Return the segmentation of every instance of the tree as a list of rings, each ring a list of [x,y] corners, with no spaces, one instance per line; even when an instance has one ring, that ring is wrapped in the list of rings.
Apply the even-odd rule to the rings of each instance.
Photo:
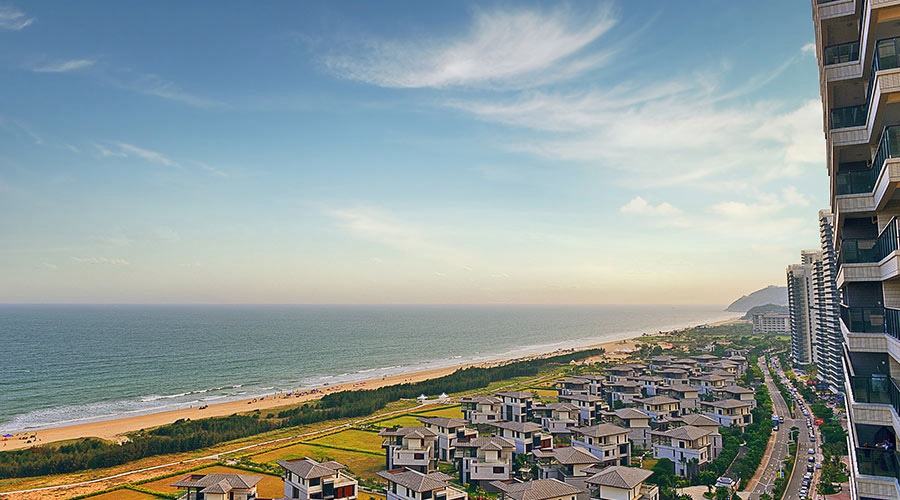
[[[716,474],[709,470],[705,470],[700,472],[698,476],[698,480],[699,484],[707,486],[708,492],[712,492],[713,485],[714,485],[717,479]]]

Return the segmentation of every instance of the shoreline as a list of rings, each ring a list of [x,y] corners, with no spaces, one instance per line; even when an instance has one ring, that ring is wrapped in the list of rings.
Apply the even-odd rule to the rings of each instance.
[[[523,351],[535,348],[535,352],[516,355],[512,353],[502,354],[492,358],[456,363],[445,366],[415,369],[406,372],[352,380],[289,392],[269,394],[206,404],[204,409],[197,407],[181,408],[128,415],[118,415],[107,418],[99,418],[81,422],[27,429],[14,432],[11,438],[0,439],[0,452],[27,448],[54,442],[91,437],[120,442],[125,434],[143,429],[169,424],[181,419],[197,419],[291,406],[318,399],[327,394],[349,390],[366,390],[404,383],[413,383],[448,375],[460,369],[471,367],[482,367],[555,355],[561,353],[599,348],[606,348],[608,357],[617,354],[621,357],[626,356],[629,349],[633,349],[637,339],[645,335],[661,332],[668,333],[704,325],[715,326],[733,323],[740,320],[740,316],[686,325],[662,327],[655,332],[626,332],[615,334],[599,342],[595,339],[588,343],[562,348],[559,344],[526,347]],[[556,349],[540,350],[544,347]]]

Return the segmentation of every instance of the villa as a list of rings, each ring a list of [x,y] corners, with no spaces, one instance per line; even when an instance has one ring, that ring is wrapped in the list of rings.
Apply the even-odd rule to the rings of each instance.
[[[511,422],[529,422],[532,418],[532,408],[534,401],[534,394],[529,392],[518,391],[514,392],[502,392],[494,394],[501,399],[502,403],[502,412],[501,410],[502,419]]]
[[[650,449],[650,437],[649,432],[651,428],[651,416],[637,409],[631,408],[624,408],[604,414],[607,421],[628,429],[628,437],[633,447],[644,449]]]
[[[678,416],[681,412],[681,407],[680,400],[666,396],[654,396],[646,398],[635,398],[634,401],[643,412],[649,415],[655,420],[665,416]]]
[[[657,395],[660,386],[664,386],[667,382],[664,378],[653,375],[641,375],[633,378],[634,381],[641,385],[642,390],[649,396]]]
[[[487,424],[502,420],[502,399],[492,396],[474,396],[472,397],[464,397],[460,399],[461,408],[465,419],[470,423],[474,425]]]
[[[720,426],[731,426],[738,427],[742,429],[752,423],[751,402],[732,399],[717,401],[701,401],[701,413],[710,417],[718,422]]]
[[[694,386],[687,384],[674,384],[670,386],[662,387],[659,392],[662,395],[668,396],[679,400],[681,413],[685,414],[691,411],[696,411],[698,407],[700,391],[699,387]]]
[[[486,436],[472,439],[459,439],[456,444],[456,452],[457,468],[460,474],[460,481],[464,484],[473,484],[484,489],[489,489],[492,481],[512,479],[513,473],[513,457],[516,447],[515,442],[505,438],[493,436]]]
[[[346,467],[342,464],[334,461],[318,462],[309,458],[304,459],[279,461],[279,466],[283,469],[284,489],[284,498],[305,500],[318,499],[341,499],[352,500],[357,497],[358,481],[343,472]]]
[[[556,479],[541,479],[527,482],[515,481],[497,481],[492,483],[500,493],[499,500],[577,500],[577,496],[584,491],[580,489]]]
[[[437,439],[436,433],[424,427],[402,427],[398,428],[390,428],[381,430],[378,435],[384,439],[382,445],[386,452],[386,469],[407,468],[425,473],[435,470],[436,466],[436,458],[435,446]]]
[[[717,374],[704,374],[690,377],[691,384],[699,387],[700,395],[712,394],[716,390],[721,389],[729,385],[729,379]]]
[[[656,431],[651,431],[651,435],[654,458],[660,459],[667,458],[673,462],[676,475],[684,477],[694,477],[702,467],[711,460],[710,441],[710,430],[686,425],[662,432]]]
[[[675,428],[686,425],[691,426],[710,431],[709,437],[710,443],[710,460],[715,460],[719,455],[723,447],[723,439],[719,429],[719,425],[717,421],[705,415],[695,413],[691,413],[670,421],[670,428]]]
[[[579,422],[579,417],[581,409],[576,405],[568,403],[558,403],[542,404],[538,403],[533,406],[533,414],[535,421],[539,421],[544,431],[551,433],[553,435],[566,435],[571,433],[571,428],[577,426]]]
[[[751,409],[756,408],[755,391],[751,389],[735,385],[730,385],[714,391],[714,396],[718,399],[734,399],[742,401],[747,401],[751,403]]]
[[[602,417],[602,412],[607,407],[602,397],[588,394],[572,394],[570,395],[559,395],[558,398],[560,402],[571,404],[579,408],[579,412],[578,417],[579,421],[579,425],[589,426],[598,422]]]
[[[508,439],[516,444],[515,454],[525,454],[530,453],[535,449],[553,449],[553,440],[551,434],[544,434],[541,425],[531,422],[508,422],[504,421],[490,424],[496,430],[495,434]]]
[[[611,404],[617,401],[621,401],[625,404],[631,404],[635,398],[641,397],[641,384],[635,381],[622,379],[617,381],[608,383],[605,389]]]
[[[576,427],[573,431],[572,445],[583,448],[600,459],[600,463],[604,465],[629,465],[631,450],[631,444],[628,438],[629,430],[615,425],[605,423],[588,427]]]
[[[449,485],[451,476],[440,472],[423,473],[409,469],[392,469],[378,472],[378,476],[387,481],[386,500],[465,500],[469,497],[466,492]]]
[[[186,498],[201,498],[207,500],[253,500],[256,496],[257,490],[256,485],[262,480],[262,476],[238,474],[191,474],[172,484],[173,487],[186,490]]]
[[[634,366],[629,365],[617,365],[608,368],[605,370],[608,382],[616,382],[628,379],[636,375]]]
[[[455,442],[461,438],[477,437],[477,431],[466,427],[468,422],[462,419],[441,417],[420,417],[419,420],[426,428],[436,434],[437,438],[437,445],[435,448],[435,458],[441,461],[449,461],[453,459]]]
[[[590,477],[586,481],[592,499],[607,500],[659,500],[658,486],[646,483],[653,473],[647,470],[632,467],[612,466],[604,469]]]
[[[666,382],[670,384],[675,383],[681,381],[688,381],[689,374],[687,370],[680,368],[675,368],[670,366],[657,372],[657,375],[663,378]]]
[[[586,479],[596,472],[595,468],[601,463],[600,459],[581,447],[568,446],[547,451],[537,450],[534,453],[539,469],[539,479],[557,479],[584,491],[579,496],[579,500],[588,500]]]
[[[590,385],[590,381],[580,377],[567,377],[556,382],[556,387],[559,395],[585,394],[589,394]]]

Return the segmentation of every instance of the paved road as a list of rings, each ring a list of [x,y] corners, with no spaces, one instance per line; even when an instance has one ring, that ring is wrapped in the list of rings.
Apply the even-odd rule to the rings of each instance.
[[[786,419],[785,426],[790,427],[792,424],[799,428],[799,434],[797,459],[792,472],[791,479],[785,491],[784,500],[800,500],[799,493],[808,462],[809,455],[807,449],[812,448],[816,450],[815,456],[818,463],[822,462],[822,456],[819,450],[818,444],[810,441],[806,423],[806,418],[798,408],[797,411],[797,419]],[[814,493],[817,477],[813,477],[810,488]],[[802,396],[797,392],[798,401],[802,401]],[[777,375],[783,377],[783,372],[779,369]],[[790,388],[789,382],[784,385]],[[809,418],[813,418],[810,411]],[[814,426],[814,433],[818,429]]]
[[[785,417],[785,423],[779,426],[779,430],[775,434],[775,441],[771,448],[770,453],[763,457],[762,463],[763,471],[757,484],[750,495],[750,500],[757,500],[761,494],[766,493],[771,494],[774,487],[774,482],[785,458],[788,454],[789,430],[792,424],[787,404],[775,385],[765,364],[765,358],[761,357],[758,362],[773,402],[773,413]]]

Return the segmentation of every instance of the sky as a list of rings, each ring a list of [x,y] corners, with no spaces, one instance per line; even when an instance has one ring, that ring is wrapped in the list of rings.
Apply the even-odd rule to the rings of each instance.
[[[817,211],[827,205],[827,177],[812,23],[807,2],[761,1],[459,2],[60,2],[0,0],[0,303],[182,303],[723,304],[768,284],[783,284],[785,266],[799,259],[799,249],[818,246]]]

